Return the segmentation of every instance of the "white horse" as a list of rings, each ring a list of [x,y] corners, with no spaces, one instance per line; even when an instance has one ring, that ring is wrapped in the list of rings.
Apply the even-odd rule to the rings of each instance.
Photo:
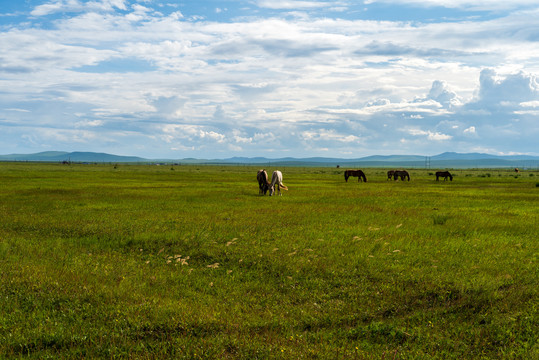
[[[277,189],[280,196],[282,196],[280,189],[288,190],[288,188],[282,183],[283,179],[281,171],[277,170],[273,172],[272,176],[272,180],[270,186],[270,192],[269,196],[272,196],[275,192],[275,186],[277,186]]]

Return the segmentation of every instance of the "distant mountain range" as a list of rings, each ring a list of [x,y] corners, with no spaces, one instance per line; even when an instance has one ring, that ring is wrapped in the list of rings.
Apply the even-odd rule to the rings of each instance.
[[[61,162],[65,161],[72,162],[106,162],[104,163],[113,162],[120,162],[124,163],[133,162],[150,162],[151,160],[138,157],[125,156],[121,156],[104,153],[86,152],[71,152],[49,151],[47,152],[43,152],[31,154],[20,154],[0,155],[0,161],[19,161],[42,162]]]
[[[270,159],[262,157],[234,157],[226,159],[196,159],[192,158],[178,159],[152,159],[130,156],[122,156],[104,153],[86,152],[67,152],[52,151],[30,154],[20,154],[0,155],[0,161],[50,162],[101,163],[143,163],[214,164],[276,166],[299,166],[342,167],[372,167],[443,168],[510,168],[514,167],[525,168],[539,168],[539,156],[516,155],[508,156],[500,156],[478,153],[463,153],[447,152],[433,156],[409,155],[391,155],[387,156],[377,155],[353,159],[315,157],[307,158],[284,158]]]

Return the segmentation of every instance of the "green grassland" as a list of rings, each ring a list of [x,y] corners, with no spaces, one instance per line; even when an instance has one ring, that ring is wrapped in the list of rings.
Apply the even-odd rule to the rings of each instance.
[[[259,196],[254,166],[136,166],[0,163],[0,358],[66,359],[70,358],[199,359],[539,359],[538,296],[539,172],[525,171],[518,174],[503,170],[454,170],[454,182],[435,182],[434,170],[411,170],[411,182],[387,181],[384,169],[364,169],[369,182],[344,181],[342,170],[331,168],[281,168],[288,190],[280,197]]]

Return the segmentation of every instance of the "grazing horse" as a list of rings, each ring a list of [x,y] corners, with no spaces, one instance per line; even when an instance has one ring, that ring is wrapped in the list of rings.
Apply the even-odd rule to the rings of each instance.
[[[394,180],[398,180],[399,176],[403,182],[406,177],[408,181],[410,181],[410,177],[408,172],[405,170],[395,170],[393,174]]]
[[[263,169],[258,171],[257,175],[257,179],[259,184],[259,194],[264,195],[266,194],[269,189],[268,175],[265,169]]]
[[[519,173],[519,169],[517,168],[516,168],[513,170],[517,173]]]
[[[391,180],[393,178],[395,170],[389,170],[387,173],[387,180]]]
[[[280,189],[288,190],[288,188],[282,183],[283,179],[281,171],[277,170],[275,170],[272,175],[272,180],[270,184],[269,185],[270,192],[269,196],[272,196],[275,192],[275,187],[277,187],[278,192],[280,197],[281,196],[282,196]]]
[[[439,171],[437,172],[436,173],[436,181],[439,181],[439,178],[442,177],[444,178],[444,181],[447,181],[448,176],[451,182],[453,178],[449,171]]]
[[[367,179],[363,171],[361,170],[346,170],[344,173],[345,180],[347,183],[349,176],[358,177],[358,182],[360,182],[362,180],[367,183]]]

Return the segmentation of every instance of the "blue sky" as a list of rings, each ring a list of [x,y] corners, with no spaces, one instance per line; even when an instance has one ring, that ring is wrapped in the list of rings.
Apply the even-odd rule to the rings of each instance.
[[[536,0],[497,1],[429,0],[308,1],[291,0],[189,1],[131,0],[0,0],[0,154],[48,151],[91,151],[156,158],[225,158],[234,156],[295,157],[319,156],[353,158],[376,154],[406,154],[433,155],[447,151],[539,155],[539,22],[539,5]]]

